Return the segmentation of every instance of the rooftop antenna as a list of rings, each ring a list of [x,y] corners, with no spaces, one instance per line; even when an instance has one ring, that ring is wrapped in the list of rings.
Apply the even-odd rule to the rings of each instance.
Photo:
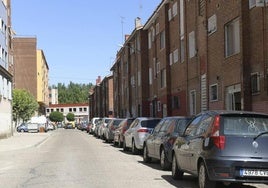
[[[122,45],[124,42],[124,33],[123,29],[124,21],[125,17],[121,16],[120,15],[121,21],[121,25],[122,39]]]

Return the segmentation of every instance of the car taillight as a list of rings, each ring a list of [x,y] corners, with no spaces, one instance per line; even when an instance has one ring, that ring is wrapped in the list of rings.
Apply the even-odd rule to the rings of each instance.
[[[214,143],[216,147],[220,149],[224,149],[225,145],[225,136],[220,136],[220,117],[219,115],[215,117],[212,128],[212,133],[211,138],[212,138]]]
[[[137,131],[138,132],[145,132],[146,133],[150,131],[147,129],[142,128]]]

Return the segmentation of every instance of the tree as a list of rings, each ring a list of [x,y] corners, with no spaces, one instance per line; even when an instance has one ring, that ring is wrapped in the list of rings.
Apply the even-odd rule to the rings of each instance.
[[[71,82],[66,86],[62,83],[58,83],[58,87],[57,85],[58,91],[58,97],[59,103],[87,103],[88,101],[88,99],[89,91],[92,86],[92,84],[78,84]],[[54,87],[56,86],[51,86]]]
[[[39,106],[36,100],[32,94],[27,91],[23,89],[14,89],[12,93],[13,97],[12,107],[13,111],[13,119],[16,123],[17,125],[18,120],[22,120],[24,122],[29,120],[32,116],[38,109]]]
[[[55,112],[51,112],[49,116],[50,121],[55,122],[62,122],[64,119],[64,117],[62,113],[58,111],[53,111]]]
[[[70,121],[74,121],[75,119],[75,115],[72,113],[68,113],[66,116],[67,120]]]

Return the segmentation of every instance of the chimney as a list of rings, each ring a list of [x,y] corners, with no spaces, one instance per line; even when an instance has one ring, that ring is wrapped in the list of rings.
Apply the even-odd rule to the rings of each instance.
[[[98,76],[97,80],[96,78],[96,85],[100,84],[101,82],[101,76]]]
[[[135,20],[135,29],[140,29],[142,27],[141,18],[137,17]]]

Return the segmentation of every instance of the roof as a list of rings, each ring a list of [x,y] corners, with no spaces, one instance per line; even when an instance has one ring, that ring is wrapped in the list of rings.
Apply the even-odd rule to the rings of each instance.
[[[69,104],[51,104],[50,103],[49,108],[53,108],[68,107],[77,107],[84,106],[88,107],[90,105],[87,103],[71,103]]]

